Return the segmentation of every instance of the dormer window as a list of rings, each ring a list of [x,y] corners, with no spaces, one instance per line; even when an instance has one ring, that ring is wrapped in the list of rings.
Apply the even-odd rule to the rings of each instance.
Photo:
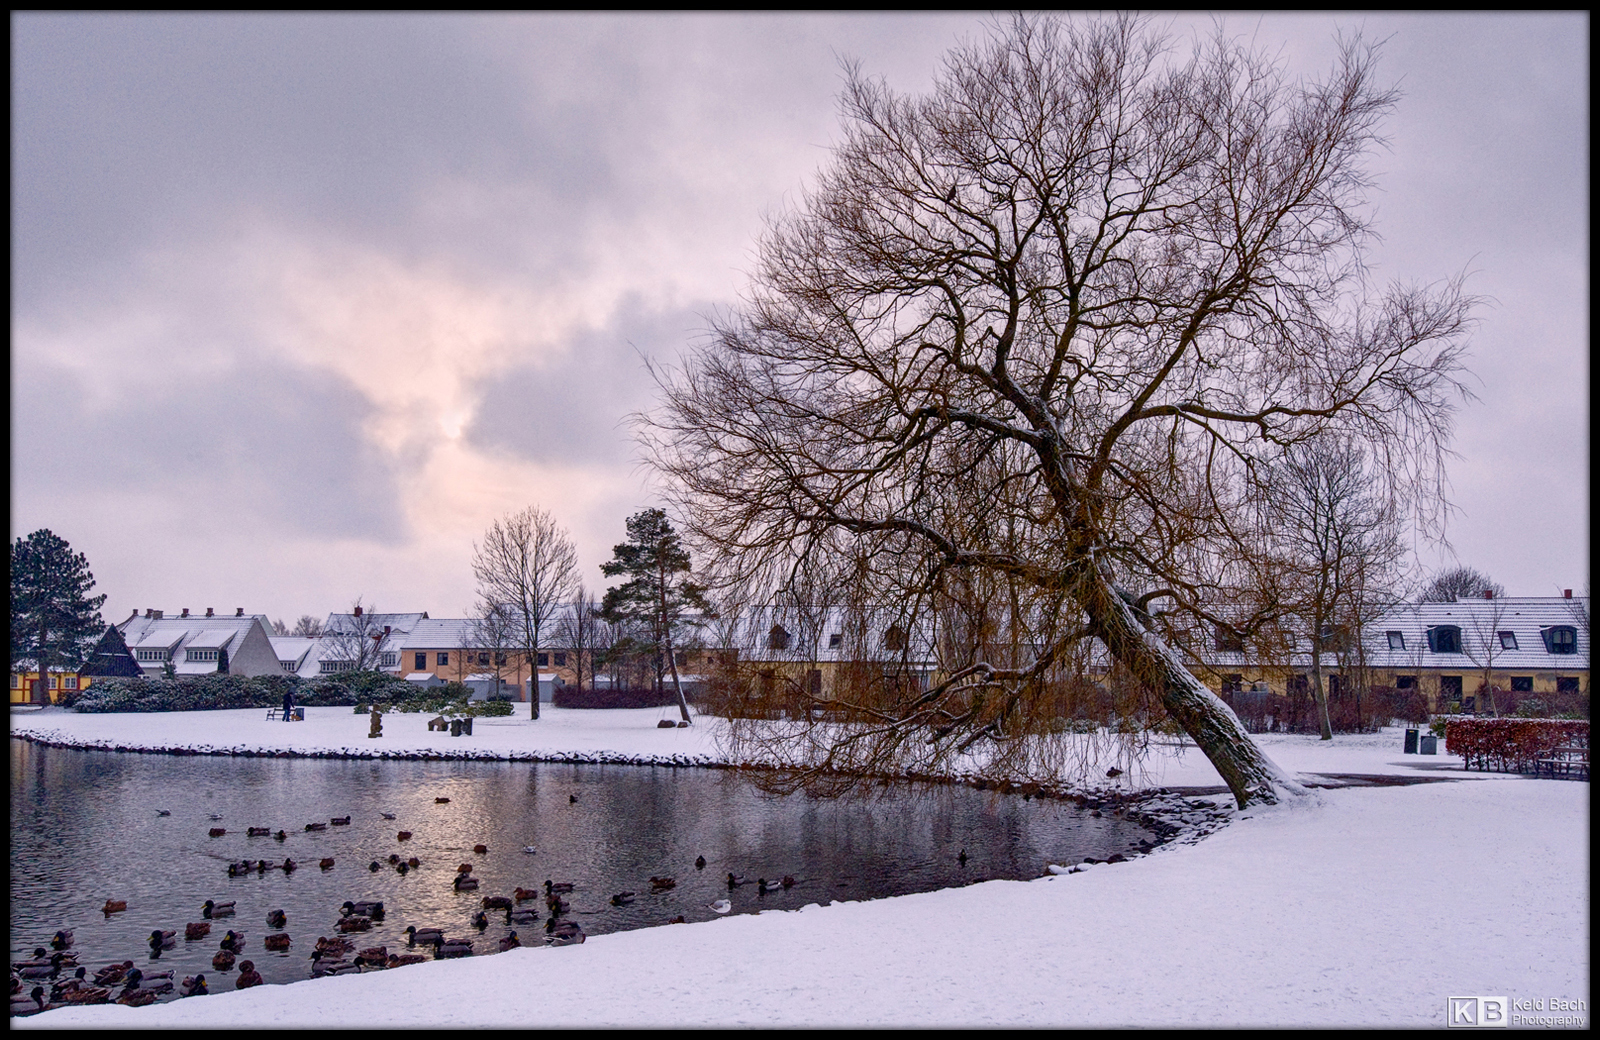
[[[1435,653],[1446,653],[1457,654],[1461,653],[1461,642],[1460,627],[1451,625],[1431,626],[1428,631],[1429,650]]]
[[[1242,652],[1244,648],[1242,637],[1230,627],[1222,624],[1216,624],[1215,629],[1215,649],[1220,652]]]
[[[1406,649],[1404,632],[1396,630],[1390,630],[1386,632],[1389,648],[1392,650],[1404,651]]]
[[[1576,654],[1576,629],[1571,626],[1551,626],[1541,629],[1541,634],[1543,638],[1547,652],[1554,654]]]
[[[843,633],[832,633],[829,637],[829,641],[828,645],[830,649],[837,649],[842,645]]]
[[[1507,650],[1519,650],[1516,636],[1514,631],[1506,630],[1502,630],[1497,633],[1501,649]]]
[[[218,660],[218,651],[215,649],[188,649],[186,652],[186,660],[192,662],[198,661],[203,662],[214,662]]]
[[[164,648],[156,648],[152,649],[137,649],[135,658],[139,661],[152,662],[165,662],[168,658],[168,651]]]
[[[769,631],[767,638],[767,648],[773,650],[786,650],[790,647],[791,635],[782,625],[774,625]]]

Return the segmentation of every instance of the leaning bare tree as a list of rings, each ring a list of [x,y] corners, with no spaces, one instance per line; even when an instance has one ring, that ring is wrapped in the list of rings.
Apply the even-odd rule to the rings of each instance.
[[[531,719],[539,718],[538,656],[543,637],[576,584],[576,551],[570,537],[549,512],[532,506],[492,523],[481,545],[474,545],[473,571],[478,583],[478,596],[482,604],[496,606],[510,618],[516,631],[512,642],[528,665],[531,675]]]
[[[871,572],[930,588],[963,571],[1011,574],[1031,591],[1039,645],[1027,664],[976,660],[924,689],[889,685],[851,708],[863,726],[819,728],[804,768],[814,776],[838,765],[839,740],[876,742],[881,760],[941,761],[1043,734],[1038,681],[1082,639],[1095,639],[1209,756],[1239,802],[1274,801],[1293,784],[1256,748],[1230,709],[1186,668],[1153,604],[1212,623],[1249,560],[1237,524],[1269,481],[1265,472],[1288,446],[1334,430],[1366,446],[1379,479],[1415,487],[1417,501],[1442,502],[1443,468],[1471,303],[1456,284],[1368,292],[1361,255],[1370,233],[1363,162],[1396,95],[1375,83],[1376,49],[1348,40],[1327,79],[1307,82],[1221,33],[1182,56],[1135,18],[1072,22],[1018,17],[987,40],[953,50],[929,95],[904,96],[850,68],[842,97],[844,137],[799,206],[769,224],[746,306],[721,320],[679,373],[662,373],[664,403],[642,428],[655,462],[671,478],[691,532],[724,582],[778,583],[824,557],[866,558]],[[949,490],[981,479],[980,496]]]

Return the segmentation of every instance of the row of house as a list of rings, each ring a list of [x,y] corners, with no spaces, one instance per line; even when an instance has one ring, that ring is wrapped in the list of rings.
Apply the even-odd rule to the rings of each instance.
[[[433,619],[426,613],[330,614],[319,638],[273,636],[267,616],[237,611],[225,617],[208,608],[204,615],[146,610],[116,624],[82,670],[53,672],[47,685],[50,699],[93,682],[98,675],[292,674],[307,679],[359,668],[375,668],[428,686],[450,681],[467,683],[481,697],[495,692],[525,702],[537,687],[541,700],[550,700],[556,687],[580,682],[605,685],[606,676],[594,676],[592,654],[561,646],[540,652],[533,668],[518,654],[486,649],[472,619]],[[1472,711],[1489,708],[1478,699],[1489,689],[1527,696],[1587,692],[1589,679],[1588,598],[1516,597],[1400,606],[1369,625],[1355,638],[1331,633],[1320,665],[1335,687],[1344,671],[1360,667],[1370,684],[1419,690],[1432,711]],[[753,666],[758,677],[783,676],[815,695],[825,691],[841,665],[868,660],[891,662],[902,680],[926,687],[938,677],[936,633],[923,626],[909,632],[893,619],[852,623],[837,609],[810,613],[760,607],[703,627],[695,647],[681,651],[676,664],[692,685],[720,662],[735,660]],[[1192,666],[1218,693],[1284,693],[1303,688],[1312,663],[1309,649],[1262,653],[1220,630],[1211,646],[1197,650]],[[33,674],[12,673],[12,702],[38,698]]]

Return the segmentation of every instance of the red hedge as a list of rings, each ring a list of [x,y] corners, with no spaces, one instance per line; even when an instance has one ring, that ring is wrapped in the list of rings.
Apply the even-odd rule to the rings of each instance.
[[[1446,723],[1446,748],[1451,753],[1461,755],[1467,765],[1478,769],[1511,772],[1534,772],[1538,759],[1549,757],[1554,748],[1565,746],[1588,746],[1590,722],[1585,720],[1494,718],[1490,719],[1456,719]]]

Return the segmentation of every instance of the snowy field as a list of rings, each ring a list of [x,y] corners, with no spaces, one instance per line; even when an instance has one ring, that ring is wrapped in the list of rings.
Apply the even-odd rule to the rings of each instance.
[[[1309,736],[1260,737],[1277,764],[1311,782],[1336,774],[1435,776],[1457,782],[1320,790],[1287,806],[1238,812],[1228,826],[1196,843],[1167,845],[1145,858],[1027,882],[995,881],[933,893],[771,912],[591,937],[581,946],[535,949],[174,1001],[137,1009],[113,1005],[64,1009],[12,1021],[14,1027],[843,1026],[1443,1026],[1449,996],[1503,996],[1512,1001],[1512,1025],[1589,1025],[1589,784],[1465,772],[1454,756],[1405,756],[1398,730],[1322,743]],[[366,739],[368,719],[345,708],[311,708],[304,723],[264,723],[264,710],[112,715],[12,710],[12,732],[79,746],[351,754],[411,753],[694,763],[725,761],[713,718],[686,729],[656,729],[664,711],[545,711],[543,719],[479,719],[472,738],[427,732],[421,715],[386,715],[383,739]],[[1221,781],[1199,753],[1166,747],[1129,786],[1210,787]]]

